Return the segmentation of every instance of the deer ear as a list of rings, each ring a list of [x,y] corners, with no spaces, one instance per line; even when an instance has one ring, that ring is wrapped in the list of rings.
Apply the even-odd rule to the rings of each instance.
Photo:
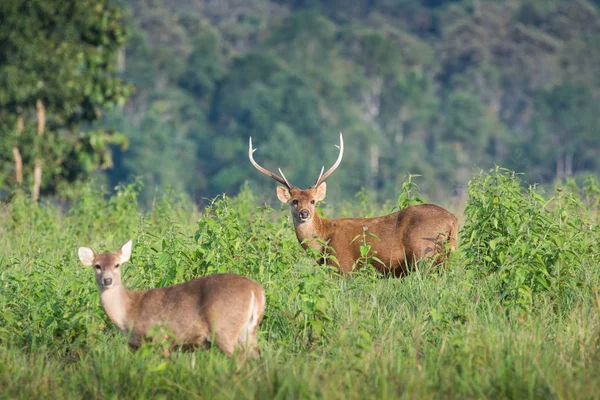
[[[132,251],[132,241],[130,240],[124,244],[116,253],[119,257],[119,264],[122,264],[126,262],[130,259]]]
[[[283,203],[287,203],[291,199],[291,195],[290,190],[282,186],[278,186],[277,189],[277,196],[279,200]]]
[[[78,255],[80,260],[83,265],[88,266],[92,266],[95,255],[92,249],[85,247],[80,247],[78,250]]]
[[[324,182],[317,187],[315,195],[315,201],[322,201],[326,196],[326,183]]]

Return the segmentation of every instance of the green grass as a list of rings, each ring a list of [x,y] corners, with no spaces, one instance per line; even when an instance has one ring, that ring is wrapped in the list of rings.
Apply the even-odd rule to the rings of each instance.
[[[565,207],[558,197],[548,204],[535,202],[527,191],[515,189],[513,177],[498,171],[473,180],[459,249],[444,270],[417,270],[402,279],[382,279],[368,269],[347,280],[316,264],[298,245],[287,212],[261,206],[248,189],[235,198],[218,198],[201,214],[182,199],[169,195],[158,200],[150,211],[138,209],[136,186],[123,187],[111,198],[90,189],[66,212],[50,204],[33,204],[17,196],[0,211],[0,398],[386,398],[597,398],[600,388],[600,326],[597,209],[590,205],[598,201],[571,190],[578,207]],[[205,274],[228,271],[247,275],[266,286],[267,312],[259,330],[263,357],[240,364],[217,351],[173,352],[168,359],[152,343],[133,353],[101,309],[92,271],[78,262],[77,246],[86,245],[98,250],[113,250],[130,238],[134,239],[133,257],[124,270],[123,280],[130,289],[143,289],[181,282]],[[519,212],[519,230],[492,221],[499,212]],[[568,246],[577,249],[576,256],[551,257]],[[491,192],[503,192],[500,209]],[[537,249],[545,263],[540,267],[538,257],[526,257]],[[498,239],[492,252],[483,242]],[[502,257],[506,264],[494,265]]]

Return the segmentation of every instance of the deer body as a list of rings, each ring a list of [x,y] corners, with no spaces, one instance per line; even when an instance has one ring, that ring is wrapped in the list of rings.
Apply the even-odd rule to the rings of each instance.
[[[284,185],[277,187],[277,195],[279,200],[290,205],[297,238],[304,248],[311,248],[321,251],[325,250],[323,243],[333,250],[339,264],[334,263],[342,275],[362,266],[360,262],[361,257],[360,248],[363,243],[362,235],[366,228],[366,239],[371,248],[370,255],[378,258],[381,262],[373,261],[373,265],[380,271],[398,276],[403,275],[417,260],[433,258],[440,262],[445,251],[445,243],[449,243],[449,251],[455,250],[458,227],[458,220],[454,215],[442,208],[431,204],[414,205],[389,215],[371,218],[355,218],[327,219],[320,217],[316,210],[316,204],[325,198],[326,190],[325,180],[340,164],[343,153],[343,138],[340,133],[340,152],[337,160],[327,172],[321,172],[315,184],[304,190],[292,186],[279,169],[281,177],[263,168],[254,161],[251,138],[249,142],[249,159],[255,168]],[[330,265],[332,260],[328,258]]]
[[[399,276],[406,273],[406,267],[413,264],[416,260],[429,258],[443,253],[445,241],[451,240],[450,250],[454,250],[454,240],[458,223],[452,214],[440,207],[430,204],[409,206],[405,209],[389,215],[370,218],[352,218],[326,219],[315,214],[310,222],[295,224],[296,236],[304,248],[312,247],[323,252],[323,242],[332,249],[339,263],[338,268],[341,273],[346,274],[364,265],[356,263],[360,256],[360,246],[363,245],[362,235],[364,228],[375,237],[367,235],[366,240],[371,247],[371,255],[377,257],[382,263],[374,261],[374,265],[379,271]]]
[[[86,265],[94,266],[102,307],[113,323],[125,334],[129,336],[130,347],[138,348],[152,328],[157,325],[166,327],[172,335],[173,345],[194,348],[204,346],[214,341],[218,348],[230,358],[237,346],[254,353],[259,351],[256,347],[256,332],[265,311],[265,295],[262,286],[248,278],[233,274],[217,274],[194,279],[181,284],[160,288],[138,291],[130,291],[121,285],[119,266],[129,258],[131,241],[114,253],[95,254],[90,248],[80,248],[79,253],[81,261]],[[121,250],[129,245],[129,250]]]

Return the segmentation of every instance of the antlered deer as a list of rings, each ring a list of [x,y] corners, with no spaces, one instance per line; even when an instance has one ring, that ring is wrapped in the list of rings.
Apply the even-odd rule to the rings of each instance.
[[[265,306],[265,294],[261,285],[248,278],[233,274],[216,274],[194,279],[181,284],[160,288],[138,291],[127,290],[121,283],[120,266],[131,258],[132,242],[128,241],[114,253],[95,254],[92,249],[80,246],[78,253],[80,260],[84,265],[93,267],[103,309],[111,320],[124,334],[129,335],[129,343],[132,348],[138,348],[152,327],[157,325],[166,327],[172,335],[173,345],[194,348],[206,345],[213,341],[222,352],[231,357],[236,347],[240,346],[251,354],[258,354],[256,331],[263,317]]]
[[[346,274],[356,268],[360,268],[360,248],[362,240],[355,240],[367,227],[367,232],[376,236],[367,235],[367,240],[371,246],[372,254],[380,260],[373,265],[383,273],[401,276],[418,260],[435,257],[438,262],[442,259],[445,252],[445,243],[449,241],[449,250],[454,251],[456,244],[458,221],[454,215],[442,208],[432,204],[413,205],[389,215],[371,218],[352,218],[330,219],[323,218],[315,211],[316,203],[324,199],[326,192],[326,184],[324,180],[340,165],[343,154],[343,137],[340,132],[339,156],[333,166],[324,173],[324,167],[315,183],[307,189],[303,190],[291,185],[279,168],[281,177],[260,166],[253,158],[252,138],[249,142],[249,159],[253,166],[261,172],[284,185],[276,188],[279,201],[290,204],[297,238],[304,248],[312,248],[322,252],[324,248],[323,243],[333,250],[339,264],[328,258],[328,263],[335,265],[341,274]]]

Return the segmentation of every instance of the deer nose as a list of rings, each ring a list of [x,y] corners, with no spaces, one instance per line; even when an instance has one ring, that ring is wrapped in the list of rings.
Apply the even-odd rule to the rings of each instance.
[[[299,214],[301,218],[306,219],[309,217],[309,211],[305,209],[304,209],[300,211]]]
[[[109,286],[111,285],[113,280],[111,279],[113,278],[104,278],[103,281],[104,286]]]

